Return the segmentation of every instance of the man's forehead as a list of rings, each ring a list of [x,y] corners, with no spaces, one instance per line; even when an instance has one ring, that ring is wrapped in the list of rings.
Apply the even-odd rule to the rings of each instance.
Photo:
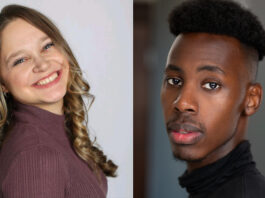
[[[244,64],[245,58],[245,52],[243,51],[241,43],[236,39],[231,37],[220,35],[211,34],[205,33],[187,33],[185,34],[181,34],[177,37],[173,43],[169,53],[167,61],[167,66],[168,64],[183,63],[192,63],[197,62],[198,65],[208,64],[213,65],[217,65],[224,66],[232,64],[240,64],[240,65]]]
[[[231,48],[234,50],[241,51],[242,47],[242,45],[238,39],[229,36],[206,33],[183,33],[185,34],[180,34],[178,35],[173,43],[172,47],[174,48],[179,47],[184,47],[188,49],[188,48],[192,46],[196,46],[199,48],[205,47],[212,48]]]
[[[167,60],[165,71],[169,71],[167,69],[169,65],[174,65],[181,69],[183,74],[190,76],[192,72],[193,73],[200,74],[203,72],[210,72],[214,71],[216,74],[221,72],[223,76],[230,78],[239,79],[254,79],[255,69],[256,67],[249,61],[248,50],[236,39],[232,37],[225,36],[205,33],[187,33],[185,34],[181,34],[176,38],[171,47]]]

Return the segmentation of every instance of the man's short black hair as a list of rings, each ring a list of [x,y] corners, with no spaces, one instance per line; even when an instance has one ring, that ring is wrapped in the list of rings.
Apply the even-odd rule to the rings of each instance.
[[[257,50],[259,58],[259,60],[262,60],[265,54],[265,32],[260,22],[255,15],[248,10],[244,8],[236,2],[225,0],[189,0],[184,2],[178,6],[173,10],[169,16],[169,20],[170,30],[176,37],[181,33],[185,33],[200,32],[217,34],[230,36],[238,39],[242,43]]]

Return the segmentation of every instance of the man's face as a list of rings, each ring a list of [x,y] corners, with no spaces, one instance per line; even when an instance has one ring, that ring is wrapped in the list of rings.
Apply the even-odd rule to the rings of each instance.
[[[246,118],[244,111],[247,89],[250,83],[249,69],[246,65],[246,56],[239,41],[231,37],[202,33],[179,34],[172,46],[168,56],[161,92],[161,98],[167,130],[173,152],[175,157],[191,163],[205,161],[206,164],[214,161],[222,157],[232,150],[238,143],[244,139],[244,134],[246,126]]]

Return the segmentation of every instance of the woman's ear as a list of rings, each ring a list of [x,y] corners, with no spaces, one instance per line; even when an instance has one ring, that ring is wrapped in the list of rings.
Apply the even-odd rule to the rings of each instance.
[[[245,115],[249,116],[255,113],[258,109],[261,103],[262,99],[262,93],[263,93],[261,85],[258,83],[257,83],[250,85],[250,86],[247,91],[247,96],[245,106]]]
[[[8,93],[8,89],[6,87],[2,82],[0,85],[2,90],[4,93]]]

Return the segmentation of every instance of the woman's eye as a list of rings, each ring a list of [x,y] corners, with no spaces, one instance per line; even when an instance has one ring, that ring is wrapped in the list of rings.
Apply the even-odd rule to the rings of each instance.
[[[47,44],[42,48],[45,50],[46,50],[52,47],[53,45],[54,47],[54,43],[52,42],[51,42]]]
[[[176,78],[168,78],[167,81],[168,84],[175,86],[181,86],[182,85],[182,81],[180,79]]]
[[[210,82],[206,83],[202,86],[205,88],[210,90],[214,90],[219,88],[221,86],[217,83],[213,82]]]
[[[20,58],[16,60],[13,64],[13,66],[15,66],[24,62],[25,62],[26,59],[24,58]]]

